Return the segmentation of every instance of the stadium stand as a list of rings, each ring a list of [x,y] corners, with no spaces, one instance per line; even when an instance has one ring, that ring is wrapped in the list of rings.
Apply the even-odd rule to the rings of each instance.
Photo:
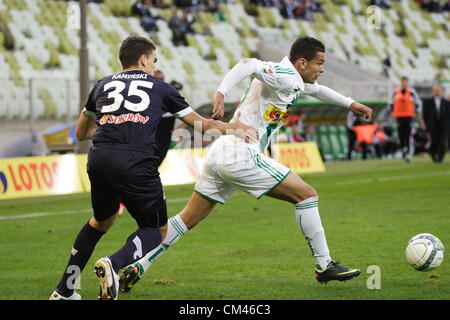
[[[261,46],[281,48],[280,41],[288,43],[300,35],[314,36],[324,41],[328,49],[328,68],[332,77],[324,78],[325,84],[333,82],[335,89],[352,88],[350,94],[360,92],[358,98],[385,100],[391,95],[388,90],[373,93],[364,89],[373,87],[372,79],[392,85],[403,75],[407,75],[413,84],[429,81],[439,75],[440,79],[450,79],[450,17],[441,13],[430,13],[421,9],[415,0],[392,1],[392,9],[383,9],[381,13],[368,8],[369,1],[349,0],[321,0],[322,13],[312,12],[312,21],[283,18],[278,8],[254,6],[250,1],[241,0],[220,2],[218,13],[199,11],[192,26],[196,33],[186,35],[188,46],[175,46],[172,40],[172,32],[168,23],[174,9],[170,1],[164,1],[166,8],[152,8],[162,19],[157,20],[157,31],[149,33],[142,28],[139,18],[130,13],[134,0],[105,0],[101,3],[90,2],[88,6],[88,23],[90,66],[90,75],[93,82],[101,77],[121,70],[116,50],[122,39],[131,34],[151,37],[159,47],[159,68],[164,71],[168,82],[173,80],[183,83],[183,94],[195,109],[210,102],[214,91],[225,73],[243,57],[262,57]],[[78,55],[79,43],[77,1],[37,0],[0,0],[0,121],[28,120],[31,112],[35,120],[41,121],[35,127],[40,131],[48,126],[47,120],[54,123],[74,121],[79,114]],[[228,103],[237,103],[248,82],[234,89],[227,98]],[[387,79],[383,72],[383,60],[388,56],[392,62]],[[333,151],[333,158],[339,158],[342,152]],[[340,139],[333,139],[332,146]]]

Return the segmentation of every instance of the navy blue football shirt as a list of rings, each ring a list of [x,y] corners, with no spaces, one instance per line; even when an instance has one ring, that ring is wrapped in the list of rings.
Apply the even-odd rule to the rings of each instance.
[[[173,86],[140,70],[131,70],[105,77],[98,81],[91,91],[85,109],[91,114],[95,113],[96,121],[98,127],[92,138],[93,144],[114,144],[114,146],[135,151],[142,151],[152,156],[156,154],[156,143],[155,139],[159,121],[164,113],[170,112],[177,117],[182,117],[193,111],[185,100]]]

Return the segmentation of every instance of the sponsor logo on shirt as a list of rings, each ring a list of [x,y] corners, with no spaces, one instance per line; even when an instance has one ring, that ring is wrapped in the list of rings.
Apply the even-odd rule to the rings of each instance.
[[[279,108],[272,104],[269,104],[269,105],[264,114],[263,119],[272,124],[277,124],[281,122],[285,122],[289,116],[291,112],[291,111],[290,107],[285,110]]]
[[[107,114],[103,115],[99,122],[100,125],[109,124],[121,124],[127,122],[141,123],[144,124],[148,122],[149,118],[148,116],[144,116],[139,113],[133,114],[135,113],[128,113],[115,116],[117,115]]]

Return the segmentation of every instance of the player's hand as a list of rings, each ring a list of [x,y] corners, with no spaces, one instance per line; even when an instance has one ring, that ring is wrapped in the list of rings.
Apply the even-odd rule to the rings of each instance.
[[[238,137],[249,143],[257,143],[258,141],[258,134],[256,130],[256,129],[245,124],[240,121],[240,117],[241,115],[239,111],[234,118],[230,122],[230,124],[233,124],[233,134]]]
[[[214,95],[213,108],[212,113],[213,111],[212,118],[215,119],[219,119],[223,118],[224,114],[224,96],[221,92],[217,91],[216,91]]]
[[[349,109],[355,114],[359,116],[363,116],[365,120],[371,120],[373,111],[372,109],[366,106],[355,101],[349,106]]]

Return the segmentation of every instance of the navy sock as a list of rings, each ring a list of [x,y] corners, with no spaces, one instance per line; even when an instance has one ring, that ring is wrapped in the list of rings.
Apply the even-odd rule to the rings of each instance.
[[[105,233],[90,226],[88,221],[80,231],[74,243],[69,261],[61,280],[57,287],[59,293],[65,296],[69,296],[73,294],[75,281],[81,273],[89,260],[96,245],[100,239]]]
[[[144,227],[137,230],[137,231],[130,235],[125,244],[121,249],[109,257],[111,261],[113,268],[116,273],[122,268],[136,261],[155,248],[161,243],[162,239],[161,232],[157,229],[148,227]]]

